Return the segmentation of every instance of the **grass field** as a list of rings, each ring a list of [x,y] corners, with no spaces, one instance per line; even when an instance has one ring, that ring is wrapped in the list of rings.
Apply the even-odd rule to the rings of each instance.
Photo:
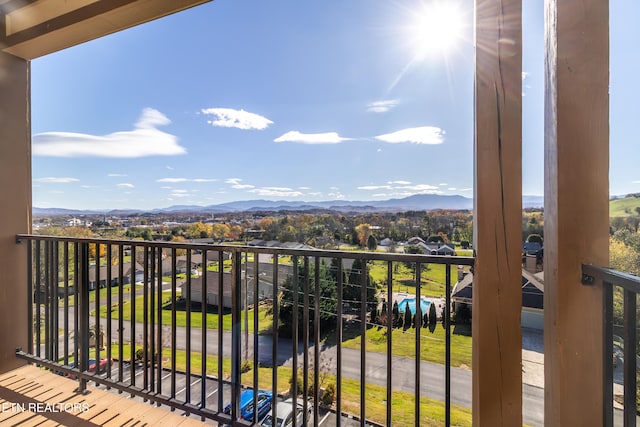
[[[444,364],[445,358],[445,331],[440,322],[432,332],[425,328],[421,328],[420,335],[421,339],[420,354],[421,360]],[[456,367],[464,367],[471,368],[472,362],[472,344],[469,328],[464,328],[463,333],[453,333],[456,327],[452,324],[451,345],[451,366]],[[416,358],[416,328],[410,328],[394,328],[392,332],[392,353],[397,356]],[[372,352],[387,353],[387,331],[385,327],[374,326],[367,330],[366,350]],[[345,330],[343,346],[348,348],[361,349],[360,324],[356,323],[353,331]]]
[[[112,306],[111,314],[112,318],[116,319],[120,317],[122,311],[122,319],[125,321],[131,321],[131,300],[125,301],[121,311],[118,306]],[[259,310],[259,331],[270,332],[272,327],[272,316],[267,315],[267,310]],[[197,329],[202,327],[202,315],[199,304],[194,303],[192,306],[191,317],[191,328]],[[206,327],[209,329],[218,329],[218,314],[214,307],[209,306],[206,316]],[[183,327],[187,325],[187,316],[186,307],[182,304],[178,303],[176,306],[176,326]],[[143,295],[135,298],[135,318],[137,322],[143,322],[145,316]],[[172,314],[170,302],[165,301],[162,312],[162,324],[167,326],[172,324]],[[223,330],[231,331],[232,326],[232,320],[230,311],[222,313],[222,318]],[[248,310],[249,333],[253,333],[254,315],[254,310]],[[100,307],[100,317],[107,318],[107,307]],[[154,321],[157,322],[157,311],[153,316]],[[242,322],[244,320],[244,313],[242,310],[241,315]],[[95,315],[95,311],[92,311],[92,315]]]
[[[420,287],[422,296],[441,297],[445,296],[446,270],[446,265],[440,264],[428,264],[428,266],[424,267],[421,273]],[[393,274],[393,292],[404,292],[412,294],[416,294],[416,285],[414,271],[403,263],[395,263]],[[380,291],[386,291],[387,273],[387,263],[380,261],[375,261],[371,263],[369,272],[375,283],[377,283]],[[450,285],[453,286],[457,280],[457,265],[450,265],[451,280]]]
[[[610,203],[610,217],[620,217],[635,216],[640,215],[640,197],[625,197],[627,198],[611,200]]]
[[[415,426],[415,397],[410,393],[394,390],[392,397],[392,424],[398,426]],[[366,404],[366,418],[381,424],[386,424],[386,388],[382,386],[367,384],[365,388]],[[359,416],[361,406],[360,393],[360,381],[342,378],[342,411]],[[424,426],[441,426],[444,422],[444,403],[421,396],[420,401],[421,418],[419,425]],[[471,426],[471,409],[452,405],[451,410],[452,426]],[[277,367],[277,392],[285,395],[289,392],[292,375],[292,369],[288,367]],[[266,367],[258,367],[258,388],[271,390],[273,369]],[[218,355],[212,355],[205,358],[206,373],[211,376],[218,376]],[[192,373],[198,374],[202,373],[202,354],[193,351],[190,356]],[[186,370],[187,353],[182,350],[176,350],[176,358],[175,369],[179,371]],[[230,379],[231,367],[231,358],[222,358],[223,375],[225,380]],[[249,387],[253,386],[253,371],[249,370],[242,375],[242,383]],[[162,353],[163,366],[171,367],[171,349],[165,348]],[[326,372],[322,372],[322,386],[336,382],[336,376]],[[123,345],[123,360],[131,360],[131,345]],[[112,355],[118,355],[118,349],[116,345],[112,349]]]

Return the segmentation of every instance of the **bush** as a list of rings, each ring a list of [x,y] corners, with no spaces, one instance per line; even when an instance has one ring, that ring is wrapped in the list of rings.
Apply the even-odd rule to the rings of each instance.
[[[303,391],[303,385],[304,387],[303,379],[301,376],[297,376],[297,393],[298,395],[302,395]],[[292,376],[289,380],[290,387],[289,392],[292,396],[293,394],[293,389],[294,379]]]
[[[240,369],[241,373],[245,373],[251,370],[252,368],[250,361],[245,359],[246,360],[242,360]]]
[[[335,383],[331,382],[332,383],[328,383],[326,387],[325,387],[320,399],[322,404],[327,405],[325,406],[330,406],[332,405],[335,398],[336,391],[336,387]]]

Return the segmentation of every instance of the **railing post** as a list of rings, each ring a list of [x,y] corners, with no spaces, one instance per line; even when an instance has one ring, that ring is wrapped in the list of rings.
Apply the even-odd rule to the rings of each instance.
[[[603,358],[603,391],[602,395],[604,404],[603,419],[603,427],[613,427],[613,374],[612,365],[613,356],[612,345],[605,345],[602,352]],[[613,343],[613,286],[600,281],[602,287],[603,305],[603,343]]]
[[[233,251],[232,279],[232,287],[231,291],[232,307],[232,344],[231,389],[231,417],[233,421],[237,420],[240,415],[241,369],[241,358],[242,330],[240,306],[242,301],[242,252],[238,251]]]
[[[79,323],[79,348],[79,361],[75,359],[75,365],[82,373],[88,370],[89,350],[89,243],[83,241],[80,245],[79,262],[80,269],[79,292],[79,310],[80,314]],[[87,379],[80,378],[79,387],[79,392],[86,392]]]
[[[28,339],[27,343],[27,347],[29,354],[33,354],[34,340],[34,335],[33,331],[34,327],[34,292],[35,286],[34,288],[33,273],[33,259],[34,255],[33,250],[32,240],[28,240],[27,243],[27,316],[28,320],[27,329],[27,335]],[[35,307],[39,310],[39,307]]]
[[[636,293],[625,289],[624,292],[624,394],[624,427],[636,427],[637,406],[636,397],[637,393],[636,384],[636,371],[637,365],[636,360],[636,346],[637,342],[636,333],[636,323],[637,319],[636,310]],[[608,346],[608,342],[605,342],[605,346]]]

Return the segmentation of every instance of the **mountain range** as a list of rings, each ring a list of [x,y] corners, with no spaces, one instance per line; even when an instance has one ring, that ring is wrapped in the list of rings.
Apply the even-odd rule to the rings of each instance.
[[[206,206],[194,205],[176,205],[164,208],[149,210],[128,209],[114,210],[78,210],[58,208],[33,208],[33,216],[56,216],[102,214],[121,215],[143,213],[154,213],[158,214],[167,213],[223,213],[249,211],[308,210],[321,209],[348,212],[369,211],[394,211],[446,209],[457,210],[468,210],[473,208],[473,199],[458,195],[446,195],[423,194],[409,196],[404,198],[373,201],[354,201],[336,200],[319,202],[254,200],[238,201]],[[523,196],[523,207],[543,207],[543,196]]]

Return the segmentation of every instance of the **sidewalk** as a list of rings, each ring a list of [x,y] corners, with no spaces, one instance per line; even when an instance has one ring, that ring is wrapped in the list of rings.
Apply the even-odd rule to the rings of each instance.
[[[542,388],[544,388],[544,345],[543,332],[538,330],[522,328],[522,342],[523,346],[522,355],[522,375],[523,383]]]

